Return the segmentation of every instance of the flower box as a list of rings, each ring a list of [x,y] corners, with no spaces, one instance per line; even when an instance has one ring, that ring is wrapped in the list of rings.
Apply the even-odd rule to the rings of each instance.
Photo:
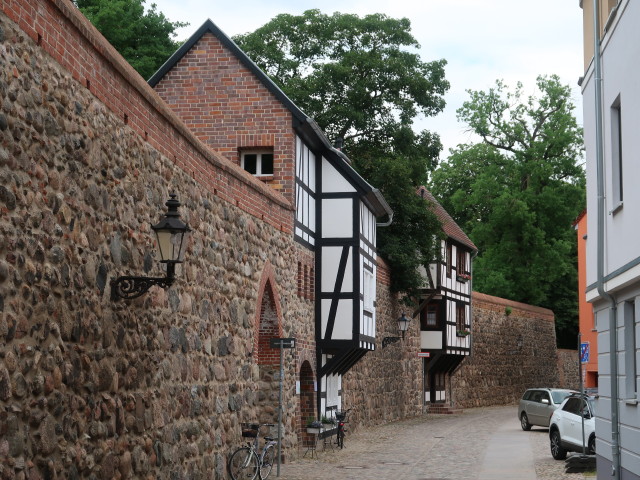
[[[457,331],[456,334],[457,337],[465,337],[471,334],[471,332],[467,330],[463,330],[461,331]]]
[[[471,280],[471,275],[467,274],[460,274],[456,276],[457,281],[464,283],[470,280]]]

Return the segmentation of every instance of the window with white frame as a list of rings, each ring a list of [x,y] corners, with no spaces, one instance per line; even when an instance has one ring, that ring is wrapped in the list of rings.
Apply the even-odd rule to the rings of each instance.
[[[274,174],[274,156],[273,151],[265,150],[255,151],[247,150],[241,152],[241,167],[248,172],[256,176],[269,176]]]
[[[622,115],[620,99],[619,96],[611,107],[611,146],[612,190],[612,198],[613,202],[612,209],[615,213],[622,205],[624,197],[623,186],[623,167],[622,144]]]
[[[366,269],[364,269],[363,280],[363,296],[364,310],[370,312],[374,312],[375,288],[375,282],[374,278],[373,273]]]
[[[467,253],[461,246],[457,246],[456,251],[456,275],[464,275],[467,271],[466,257]]]
[[[629,400],[637,400],[638,388],[637,376],[638,372],[636,354],[637,356],[636,346],[636,309],[640,307],[640,297],[636,297],[635,301],[628,301],[624,303],[623,308],[624,343],[625,363],[625,381],[626,393],[625,398]]]
[[[456,328],[458,335],[462,335],[467,331],[466,322],[466,306],[461,303],[456,303]]]
[[[327,407],[337,406],[339,398],[340,378],[337,374],[326,375],[326,387],[327,385],[326,397]]]

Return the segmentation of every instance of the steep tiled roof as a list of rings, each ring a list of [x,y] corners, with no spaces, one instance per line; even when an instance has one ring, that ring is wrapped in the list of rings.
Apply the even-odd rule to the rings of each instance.
[[[418,194],[423,198],[431,202],[433,211],[441,222],[444,233],[450,238],[468,247],[474,251],[478,251],[476,246],[457,224],[436,199],[429,190],[422,186],[418,189]]]

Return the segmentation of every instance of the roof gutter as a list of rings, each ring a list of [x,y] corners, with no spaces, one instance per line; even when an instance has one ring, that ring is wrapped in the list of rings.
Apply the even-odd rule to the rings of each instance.
[[[351,161],[346,154],[332,145],[329,141],[324,133],[316,122],[311,117],[306,118],[307,123],[311,128],[315,135],[321,142],[326,150],[332,153],[343,160],[353,171],[353,177],[367,193],[363,197],[372,209],[377,217],[388,216],[387,222],[381,223],[376,223],[376,225],[381,227],[388,226],[392,223],[393,217],[393,211],[380,191],[376,188],[372,186],[351,167]]]
[[[596,145],[597,217],[597,280],[596,285],[599,295],[609,302],[609,335],[611,406],[611,424],[612,476],[613,480],[619,480],[621,463],[620,456],[619,433],[619,404],[618,381],[617,302],[613,295],[605,290],[604,281],[604,241],[605,217],[604,173],[603,121],[602,102],[601,42],[600,37],[599,0],[593,0],[594,33],[594,76]]]

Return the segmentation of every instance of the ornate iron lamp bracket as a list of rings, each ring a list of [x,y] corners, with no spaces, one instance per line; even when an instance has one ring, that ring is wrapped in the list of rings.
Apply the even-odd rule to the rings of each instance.
[[[389,345],[393,343],[397,342],[402,338],[400,337],[384,337],[382,341],[382,348],[384,348]]]
[[[113,301],[120,299],[131,300],[139,297],[146,293],[152,286],[159,286],[165,289],[171,286],[174,282],[174,278],[166,277],[148,277],[122,276],[111,281],[111,297]]]

